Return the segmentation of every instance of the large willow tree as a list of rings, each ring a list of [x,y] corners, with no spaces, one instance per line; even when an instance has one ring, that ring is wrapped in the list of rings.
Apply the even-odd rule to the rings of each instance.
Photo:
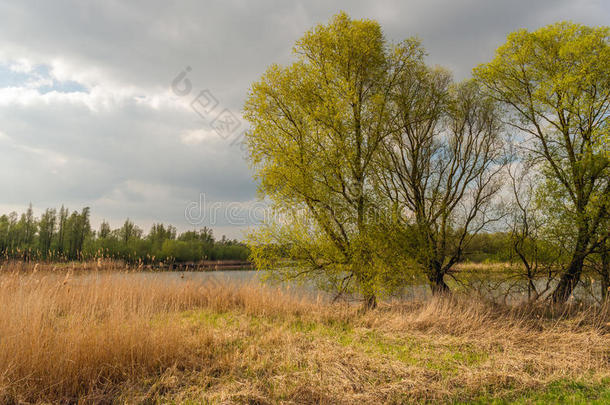
[[[337,290],[355,292],[364,296],[369,307],[375,306],[377,293],[381,287],[391,285],[395,274],[384,270],[378,259],[374,231],[377,221],[377,204],[371,192],[375,157],[392,128],[390,101],[393,89],[404,71],[422,58],[423,53],[417,41],[407,41],[397,46],[388,46],[378,23],[368,20],[351,20],[346,14],[338,14],[326,25],[319,25],[305,34],[293,49],[298,60],[289,66],[271,66],[259,81],[253,84],[245,105],[245,116],[253,126],[247,137],[251,162],[260,183],[260,193],[271,201],[274,212],[282,215],[252,236],[251,243],[256,264],[264,268],[274,267],[273,275],[283,278],[308,278]],[[277,259],[287,256],[291,261],[278,266]]]
[[[459,262],[473,237],[490,223],[499,219],[501,215],[494,208],[495,198],[501,187],[500,175],[504,166],[503,144],[499,111],[495,102],[485,95],[474,81],[453,84],[449,73],[441,69],[431,69],[422,64],[406,71],[394,90],[395,130],[384,141],[383,153],[379,154],[380,165],[377,174],[379,188],[384,200],[393,208],[394,213],[386,231],[390,236],[389,242],[396,241],[395,251],[413,258],[428,280],[433,293],[450,291],[444,279],[455,264]]]
[[[498,49],[492,61],[475,69],[475,76],[489,89],[491,94],[506,105],[511,114],[507,121],[523,135],[520,144],[525,159],[539,170],[541,180],[538,192],[539,206],[546,211],[546,220],[549,233],[561,233],[569,237],[565,246],[572,251],[553,296],[554,302],[563,302],[569,297],[581,278],[584,260],[594,252],[605,249],[605,240],[609,237],[610,167],[607,142],[610,124],[610,27],[595,28],[569,23],[557,23],[532,32],[521,30],[509,35],[506,43]]]

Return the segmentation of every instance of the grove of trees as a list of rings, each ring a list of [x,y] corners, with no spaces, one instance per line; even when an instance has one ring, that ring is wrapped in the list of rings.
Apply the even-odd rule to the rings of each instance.
[[[610,118],[610,27],[590,27],[569,23],[557,23],[534,31],[520,30],[510,35],[491,62],[476,67],[472,79],[456,83],[447,69],[427,66],[421,42],[412,38],[396,44],[388,43],[377,21],[351,19],[342,12],[325,25],[318,25],[306,33],[294,46],[295,62],[288,66],[272,65],[257,83],[253,83],[243,110],[251,125],[247,140],[250,160],[259,184],[260,195],[269,199],[279,218],[249,236],[253,259],[258,267],[269,269],[271,277],[310,279],[329,289],[360,294],[368,307],[374,307],[378,296],[405,285],[416,274],[425,276],[435,294],[450,291],[447,281],[455,264],[464,260],[487,231],[498,232],[525,269],[522,274],[534,290],[533,297],[565,303],[589,267],[602,278],[602,295],[607,296],[610,180],[608,141]],[[542,276],[550,279],[543,291],[533,282]]]
[[[90,212],[88,207],[71,213],[62,206],[59,211],[55,209],[46,209],[39,219],[34,216],[31,205],[20,217],[16,212],[0,216],[0,257],[6,259],[60,261],[105,258],[121,260],[131,263],[166,263],[208,260],[248,260],[249,250],[243,243],[223,237],[216,241],[211,230],[205,227],[199,230],[188,231],[178,234],[174,225],[154,224],[147,235],[128,218],[119,229],[112,229],[107,222],[102,222],[99,231],[92,231],[89,218]]]

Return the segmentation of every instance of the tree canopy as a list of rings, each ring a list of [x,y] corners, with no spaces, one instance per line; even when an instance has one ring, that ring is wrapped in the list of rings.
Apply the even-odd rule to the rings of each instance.
[[[258,267],[273,269],[270,275],[282,278],[312,278],[339,291],[350,291],[362,294],[370,305],[374,305],[375,295],[401,285],[410,276],[412,259],[403,247],[395,246],[399,235],[415,231],[417,246],[427,258],[416,262],[428,272],[433,286],[446,287],[442,278],[460,257],[467,241],[477,230],[470,225],[481,219],[482,207],[497,190],[491,178],[497,171],[499,128],[492,100],[484,98],[475,82],[454,85],[448,72],[429,69],[424,62],[424,51],[417,39],[409,39],[394,45],[387,43],[378,24],[369,20],[353,20],[341,12],[326,25],[318,25],[297,42],[294,51],[297,60],[288,67],[272,65],[257,83],[253,84],[244,107],[246,117],[253,125],[247,137],[250,158],[262,195],[270,199],[276,212],[289,213],[251,236],[251,248]],[[452,250],[453,235],[462,240]],[[409,219],[411,213],[417,213],[415,223]],[[286,259],[289,264],[278,265],[280,259]]]
[[[548,231],[567,235],[572,252],[570,261],[562,275],[554,295],[555,301],[566,301],[581,277],[584,259],[603,245],[609,231],[608,215],[610,199],[610,161],[606,150],[608,133],[610,129],[610,27],[589,27],[562,21],[531,32],[523,29],[509,35],[505,44],[499,47],[493,60],[474,69],[475,77],[487,88],[492,96],[508,107],[506,122],[518,130],[522,158],[529,166],[534,166],[543,178],[538,187],[539,205],[547,209],[545,217]]]

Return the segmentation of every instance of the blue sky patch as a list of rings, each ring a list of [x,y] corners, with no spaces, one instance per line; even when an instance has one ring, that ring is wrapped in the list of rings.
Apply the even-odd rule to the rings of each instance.
[[[79,83],[71,80],[65,81],[59,81],[52,77],[49,65],[36,65],[30,72],[18,72],[10,69],[10,64],[0,64],[0,88],[13,87],[30,87],[37,88],[41,94],[45,94],[49,92],[56,91],[62,93],[87,92],[87,88]],[[47,82],[39,86],[33,86],[31,85],[39,81]]]

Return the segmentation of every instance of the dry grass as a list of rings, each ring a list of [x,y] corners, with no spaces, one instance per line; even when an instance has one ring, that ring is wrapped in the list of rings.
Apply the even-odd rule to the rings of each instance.
[[[532,400],[610,400],[610,318],[608,308],[568,308],[561,316],[543,308],[504,308],[461,298],[435,299],[420,303],[390,303],[364,314],[352,305],[324,303],[255,284],[200,283],[176,278],[172,281],[130,273],[106,272],[9,271],[5,268],[0,277],[0,403],[75,402],[132,402],[309,403],[398,403],[418,401],[435,401],[516,399],[523,396]]]
[[[455,264],[453,268],[457,271],[462,272],[471,272],[494,273],[507,273],[505,272],[513,273],[517,271],[524,271],[524,266],[520,263],[498,262],[483,263],[467,262]]]

